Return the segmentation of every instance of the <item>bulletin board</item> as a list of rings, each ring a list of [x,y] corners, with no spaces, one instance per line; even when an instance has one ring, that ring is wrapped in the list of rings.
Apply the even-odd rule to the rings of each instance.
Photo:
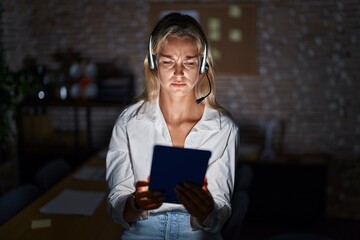
[[[163,16],[170,12],[175,11],[190,15],[198,20],[207,35],[209,43],[214,60],[217,74],[226,75],[253,75],[257,74],[256,54],[256,5],[252,3],[161,3],[154,3],[150,5],[149,26],[151,32],[157,21]]]

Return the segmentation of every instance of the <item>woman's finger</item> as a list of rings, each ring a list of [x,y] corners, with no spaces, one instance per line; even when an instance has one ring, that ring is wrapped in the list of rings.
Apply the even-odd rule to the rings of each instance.
[[[201,213],[202,214],[208,214],[214,207],[213,199],[211,195],[206,192],[201,188],[197,186],[191,185],[191,184],[186,186],[185,187],[185,184],[177,186],[177,190],[179,191],[179,202],[181,198],[182,203],[184,206],[194,210],[197,214]]]
[[[161,198],[149,198],[141,199],[139,202],[139,207],[144,210],[149,210],[157,208],[161,206],[164,200],[164,197],[159,197]]]
[[[185,188],[187,193],[191,199],[193,199],[198,202],[200,207],[205,205],[203,204],[211,205],[213,201],[213,199],[209,191],[205,191],[204,189],[193,184],[186,183],[181,186],[184,188]]]
[[[194,213],[194,209],[193,204],[190,198],[181,188],[177,186],[175,190],[177,197],[180,203],[183,204],[183,205],[188,212],[193,215]]]

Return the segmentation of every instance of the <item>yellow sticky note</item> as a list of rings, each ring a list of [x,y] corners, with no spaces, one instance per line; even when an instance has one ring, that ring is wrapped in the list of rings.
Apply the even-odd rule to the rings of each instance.
[[[216,61],[217,61],[221,59],[221,54],[220,50],[216,48],[212,48],[212,49],[211,53],[212,51],[212,56],[215,62]]]
[[[221,22],[219,18],[214,17],[210,17],[212,18],[209,18],[208,23],[208,29],[211,30],[219,30],[221,26]]]
[[[216,30],[211,30],[208,35],[210,41],[219,41],[221,39],[221,35],[220,31]]]
[[[229,37],[228,35],[230,41],[236,42],[240,42],[242,39],[242,31],[240,29],[234,28],[235,29],[230,29],[229,33]]]
[[[235,18],[240,18],[242,14],[242,10],[241,7],[240,7],[236,5],[231,5],[228,10],[228,13],[230,17]]]
[[[43,219],[39,220],[33,220],[31,223],[31,229],[35,229],[42,228],[51,227],[51,219]]]

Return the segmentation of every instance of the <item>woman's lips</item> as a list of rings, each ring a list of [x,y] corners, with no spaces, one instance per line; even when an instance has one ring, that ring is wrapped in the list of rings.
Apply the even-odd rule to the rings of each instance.
[[[173,86],[179,87],[186,86],[186,84],[184,83],[172,83]]]

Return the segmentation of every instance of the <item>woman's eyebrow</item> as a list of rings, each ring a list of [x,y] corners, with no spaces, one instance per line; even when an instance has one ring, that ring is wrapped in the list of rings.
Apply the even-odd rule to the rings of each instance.
[[[175,59],[173,56],[161,53],[159,53],[159,58],[164,57],[164,58]],[[188,60],[195,58],[199,57],[197,56],[199,55],[195,55],[191,56],[186,56],[185,59]]]
[[[186,56],[185,59],[187,60],[195,58],[199,57],[197,56],[199,55],[196,55],[192,56]]]
[[[175,59],[170,55],[159,53],[159,57],[163,57],[173,59]]]

